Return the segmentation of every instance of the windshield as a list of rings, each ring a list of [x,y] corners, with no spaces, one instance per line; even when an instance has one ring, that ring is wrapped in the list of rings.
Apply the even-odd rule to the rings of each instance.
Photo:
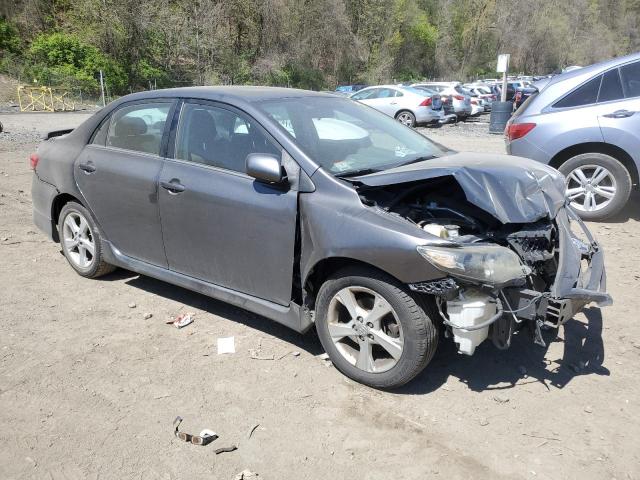
[[[383,170],[411,162],[443,155],[447,152],[420,134],[389,117],[371,108],[349,99],[336,97],[299,97],[263,101],[258,103],[259,108],[271,117],[299,146],[308,155],[321,166],[337,176],[343,176]]]

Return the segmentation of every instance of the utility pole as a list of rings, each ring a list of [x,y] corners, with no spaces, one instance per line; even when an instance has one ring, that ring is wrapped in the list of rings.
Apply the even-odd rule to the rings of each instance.
[[[100,72],[100,83],[101,89],[102,103],[103,107],[106,105],[105,98],[104,82],[103,77],[103,73],[101,69]]]

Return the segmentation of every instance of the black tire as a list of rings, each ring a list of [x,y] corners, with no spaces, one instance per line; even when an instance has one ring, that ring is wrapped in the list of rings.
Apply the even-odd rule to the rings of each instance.
[[[623,164],[612,156],[601,153],[586,153],[575,156],[566,161],[559,167],[559,171],[568,177],[573,171],[580,167],[585,167],[591,165],[603,167],[611,173],[616,183],[616,190],[614,196],[609,202],[600,209],[589,211],[573,208],[579,216],[585,220],[600,221],[608,218],[619,212],[626,204],[630,196],[632,188],[632,181],[630,173]]]
[[[405,110],[401,110],[395,114],[395,119],[401,123],[411,128],[415,128],[417,124],[415,115],[411,111]],[[406,121],[400,120],[406,118]]]
[[[436,316],[434,306],[420,299],[414,298],[407,288],[388,275],[371,268],[359,267],[350,267],[337,272],[325,281],[318,293],[316,301],[315,323],[319,338],[325,350],[338,370],[355,381],[376,388],[390,389],[399,387],[410,381],[423,370],[433,357],[437,348],[438,340],[438,330],[435,322]],[[350,286],[363,287],[369,289],[382,296],[393,308],[401,325],[404,339],[402,354],[395,365],[390,369],[379,373],[367,372],[350,363],[337,349],[329,333],[327,317],[330,303],[333,297],[342,289]]]
[[[102,237],[99,229],[88,210],[76,202],[68,202],[62,209],[59,216],[58,229],[59,236],[63,253],[71,266],[79,275],[89,278],[96,278],[105,275],[114,271],[116,267],[104,261],[102,255]],[[91,237],[93,241],[94,249],[90,263],[84,267],[80,266],[72,257],[70,252],[65,243],[64,230],[64,222],[71,216],[77,218],[78,215],[86,220]]]

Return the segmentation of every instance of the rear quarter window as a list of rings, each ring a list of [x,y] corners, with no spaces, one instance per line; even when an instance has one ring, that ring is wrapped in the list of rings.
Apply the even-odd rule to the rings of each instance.
[[[552,106],[555,108],[561,108],[574,107],[592,104],[597,102],[600,85],[602,79],[602,75],[599,75],[576,89],[557,102]]]
[[[636,62],[631,64],[621,67],[620,71],[624,88],[626,98],[636,97],[640,97],[640,62]]]

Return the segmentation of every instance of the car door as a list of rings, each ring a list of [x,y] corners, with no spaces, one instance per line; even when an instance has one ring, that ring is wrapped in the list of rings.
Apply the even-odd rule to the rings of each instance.
[[[393,117],[399,109],[398,102],[400,99],[396,97],[403,95],[401,93],[389,88],[379,88],[374,99],[371,99],[368,104],[381,112]]]
[[[634,62],[617,68],[605,73],[600,89],[599,101],[601,105],[598,119],[605,142],[618,146],[631,155],[640,164],[640,62]]]
[[[297,192],[292,188],[262,183],[245,174],[246,156],[252,152],[282,156],[282,150],[260,125],[240,111],[228,106],[211,103],[186,101],[180,113],[170,158],[165,159],[160,178],[159,203],[165,249],[170,269],[179,273],[284,305],[289,304],[291,297],[297,210]]]
[[[83,150],[74,163],[74,176],[77,184],[108,241],[123,254],[148,263],[166,268],[167,263],[164,251],[158,208],[158,190],[157,181],[162,165],[162,152],[166,145],[166,121],[175,103],[168,99],[124,104],[104,120],[87,146]]]

